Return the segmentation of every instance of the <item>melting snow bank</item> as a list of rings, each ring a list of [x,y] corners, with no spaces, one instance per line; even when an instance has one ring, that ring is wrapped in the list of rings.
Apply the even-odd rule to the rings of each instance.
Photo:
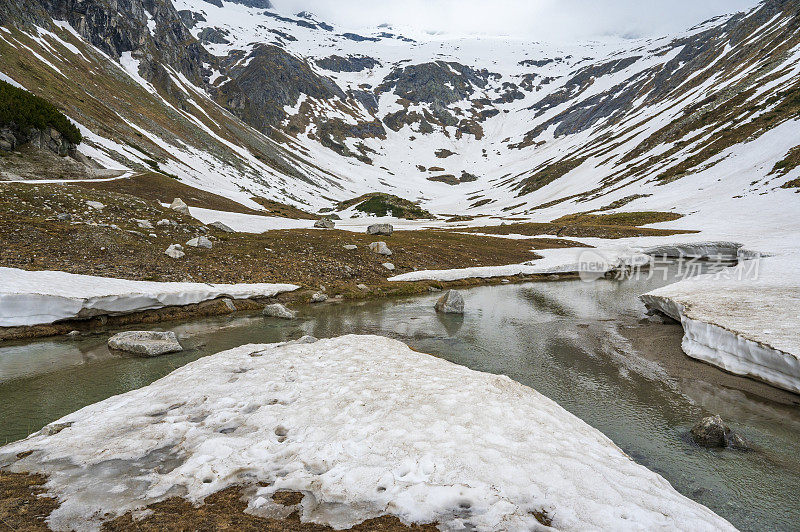
[[[536,250],[543,258],[520,264],[511,265],[476,267],[442,270],[424,270],[405,273],[388,278],[389,281],[419,281],[423,280],[452,281],[471,278],[485,278],[520,275],[578,273],[600,276],[619,268],[647,264],[650,258],[644,254],[621,249],[601,249],[576,247]]]
[[[700,275],[650,292],[641,296],[642,301],[649,307],[660,311],[681,322],[685,333],[682,346],[687,355],[715,365],[733,373],[754,377],[784,389],[800,393],[800,309],[800,269],[797,262],[800,256],[793,254],[754,260],[747,260],[718,274]]]
[[[0,267],[0,327],[26,326],[52,323],[63,319],[88,317],[98,315],[123,314],[171,306],[182,306],[222,297],[237,299],[255,297],[271,297],[283,292],[295,290],[298,286],[287,284],[218,284],[134,281],[72,274],[58,271],[28,271],[11,268]]]
[[[55,530],[97,528],[102,517],[117,515],[178,494],[198,504],[208,495],[232,485],[243,485],[249,513],[279,517],[284,511],[270,499],[275,490],[303,491],[301,519],[343,528],[388,513],[406,522],[438,522],[443,530],[520,530],[541,527],[536,517],[544,511],[557,529],[652,530],[734,530],[727,521],[675,491],[665,479],[632,461],[605,436],[542,395],[503,376],[479,372],[410,349],[396,340],[372,336],[346,336],[307,344],[248,345],[200,359],[143,388],[90,405],[55,422],[26,439],[0,448],[0,467],[13,471],[39,472],[49,476],[47,488],[62,504],[48,519]]]

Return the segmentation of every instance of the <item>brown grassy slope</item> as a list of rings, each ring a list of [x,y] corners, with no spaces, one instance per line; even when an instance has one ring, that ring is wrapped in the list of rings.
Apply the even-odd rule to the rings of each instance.
[[[226,233],[204,226],[196,220],[163,207],[154,201],[147,201],[126,194],[59,185],[35,185],[8,183],[0,186],[0,265],[28,269],[51,269],[86,274],[142,280],[224,282],[290,282],[309,287],[327,286],[330,292],[353,290],[359,282],[373,287],[387,284],[386,277],[393,274],[381,265],[390,260],[396,267],[395,274],[420,269],[440,269],[520,263],[537,257],[531,250],[579,245],[569,240],[511,240],[442,231],[399,231],[388,237],[375,237],[346,231],[308,229],[270,231],[262,234]],[[214,243],[213,250],[185,246],[190,238],[207,233]],[[368,243],[384,240],[395,254],[390,257],[374,254],[367,249]],[[182,259],[170,259],[163,251],[173,243],[184,245],[187,256]],[[86,201],[98,201],[106,205],[101,211],[89,207]],[[154,229],[140,229],[137,220],[148,220]],[[155,223],[162,219],[173,220],[175,225],[160,226]],[[59,213],[69,213],[72,218],[68,221],[56,218]],[[346,244],[357,244],[357,250],[344,250]]]

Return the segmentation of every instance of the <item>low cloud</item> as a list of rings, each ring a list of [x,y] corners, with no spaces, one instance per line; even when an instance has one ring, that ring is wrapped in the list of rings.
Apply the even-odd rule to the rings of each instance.
[[[611,35],[625,37],[645,37],[658,36],[681,31],[714,16],[750,9],[757,4],[757,0],[456,0],[373,0],[367,3],[362,0],[272,0],[278,10],[289,14],[305,10],[345,28],[354,29],[376,26],[383,23],[412,28],[417,31],[468,34],[508,35],[550,41],[562,41],[597,38]]]

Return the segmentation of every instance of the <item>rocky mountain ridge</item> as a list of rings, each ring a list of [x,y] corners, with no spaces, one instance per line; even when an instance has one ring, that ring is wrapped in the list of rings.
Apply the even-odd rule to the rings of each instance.
[[[161,170],[200,187],[213,187],[240,201],[258,194],[316,210],[367,192],[382,191],[419,201],[432,212],[534,215],[563,208],[582,209],[649,201],[655,187],[715,168],[735,146],[741,152],[758,137],[797,119],[800,5],[796,0],[769,0],[747,13],[713,19],[680,35],[658,39],[556,47],[504,38],[409,38],[381,28],[363,35],[341,31],[307,13],[286,16],[262,2],[210,2],[203,0],[11,0],[0,9],[0,55],[11,59],[1,73],[35,92],[54,96],[67,84],[74,98],[62,103],[70,116],[91,132],[86,143],[102,165]],[[800,140],[790,131],[767,157],[770,167],[786,159]],[[765,171],[740,195],[768,193],[783,185]],[[796,169],[786,163],[779,177],[792,181]],[[85,102],[87,96],[105,107],[102,114]]]

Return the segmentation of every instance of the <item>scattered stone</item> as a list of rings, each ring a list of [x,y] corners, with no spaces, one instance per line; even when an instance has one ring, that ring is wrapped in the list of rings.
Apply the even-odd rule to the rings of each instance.
[[[324,302],[328,300],[328,296],[327,295],[320,292],[319,292],[312,294],[310,301],[312,303],[320,303]]]
[[[508,279],[502,279],[501,282],[501,284],[509,284],[510,282],[510,280]]]
[[[352,245],[345,245],[342,247],[346,250],[353,251],[351,250],[356,250],[358,246],[356,245]]]
[[[464,302],[463,297],[459,291],[455,290],[447,290],[439,299],[435,305],[436,311],[445,313],[462,314],[464,313]]]
[[[373,224],[367,227],[367,234],[374,235],[383,235],[388,236],[393,233],[393,226],[390,224]]]
[[[172,244],[166,249],[164,253],[168,256],[174,259],[178,259],[183,258],[185,254],[181,245],[177,244]]]
[[[186,242],[187,245],[193,247],[200,247],[210,249],[212,248],[212,242],[208,238],[203,236],[193,238]]]
[[[296,316],[296,312],[290,310],[283,305],[284,304],[276,303],[265,306],[262,314],[267,317],[272,317],[286,319],[294,319]]]
[[[441,292],[442,289],[434,286],[428,286],[428,291],[431,292]]]
[[[317,220],[314,224],[314,228],[332,229],[336,226],[333,220],[327,217]]]
[[[231,233],[237,232],[236,231],[225,224],[219,221],[217,221],[209,224],[208,225],[212,227],[216,228],[224,232]]]
[[[167,219],[163,219],[156,222],[157,227],[158,226],[170,226],[168,225],[176,226],[177,222]]]
[[[94,209],[99,210],[101,210],[105,208],[105,204],[95,201],[88,201],[87,199],[86,204]]]
[[[186,215],[190,215],[189,209],[187,205],[184,201],[179,198],[175,198],[169,208],[175,211]]]
[[[146,229],[153,229],[153,225],[152,224],[149,220],[145,220],[137,219],[136,221],[139,228]]]
[[[698,422],[691,430],[691,434],[695,443],[703,447],[718,448],[723,448],[727,447],[743,449],[747,449],[749,446],[746,440],[731,430],[723,421],[719,415],[707,417]]]
[[[368,291],[369,289],[369,287],[367,285],[363,284],[358,284],[357,287],[359,290],[364,291]]]
[[[163,354],[181,351],[183,350],[174,332],[138,331],[127,331],[116,334],[108,340],[108,348],[129,352],[146,356],[155,356]]]
[[[395,270],[395,265],[392,263],[387,262],[382,264],[382,266],[388,270],[392,271]]]
[[[60,221],[71,221],[72,217],[71,214],[67,213],[59,213],[56,218]]]
[[[384,241],[380,241],[378,242],[374,242],[369,245],[369,249],[373,252],[379,254],[387,256],[392,256],[392,251],[388,247]]]
[[[72,339],[74,339],[80,337],[81,333],[77,330],[73,330],[69,332],[66,336]]]

